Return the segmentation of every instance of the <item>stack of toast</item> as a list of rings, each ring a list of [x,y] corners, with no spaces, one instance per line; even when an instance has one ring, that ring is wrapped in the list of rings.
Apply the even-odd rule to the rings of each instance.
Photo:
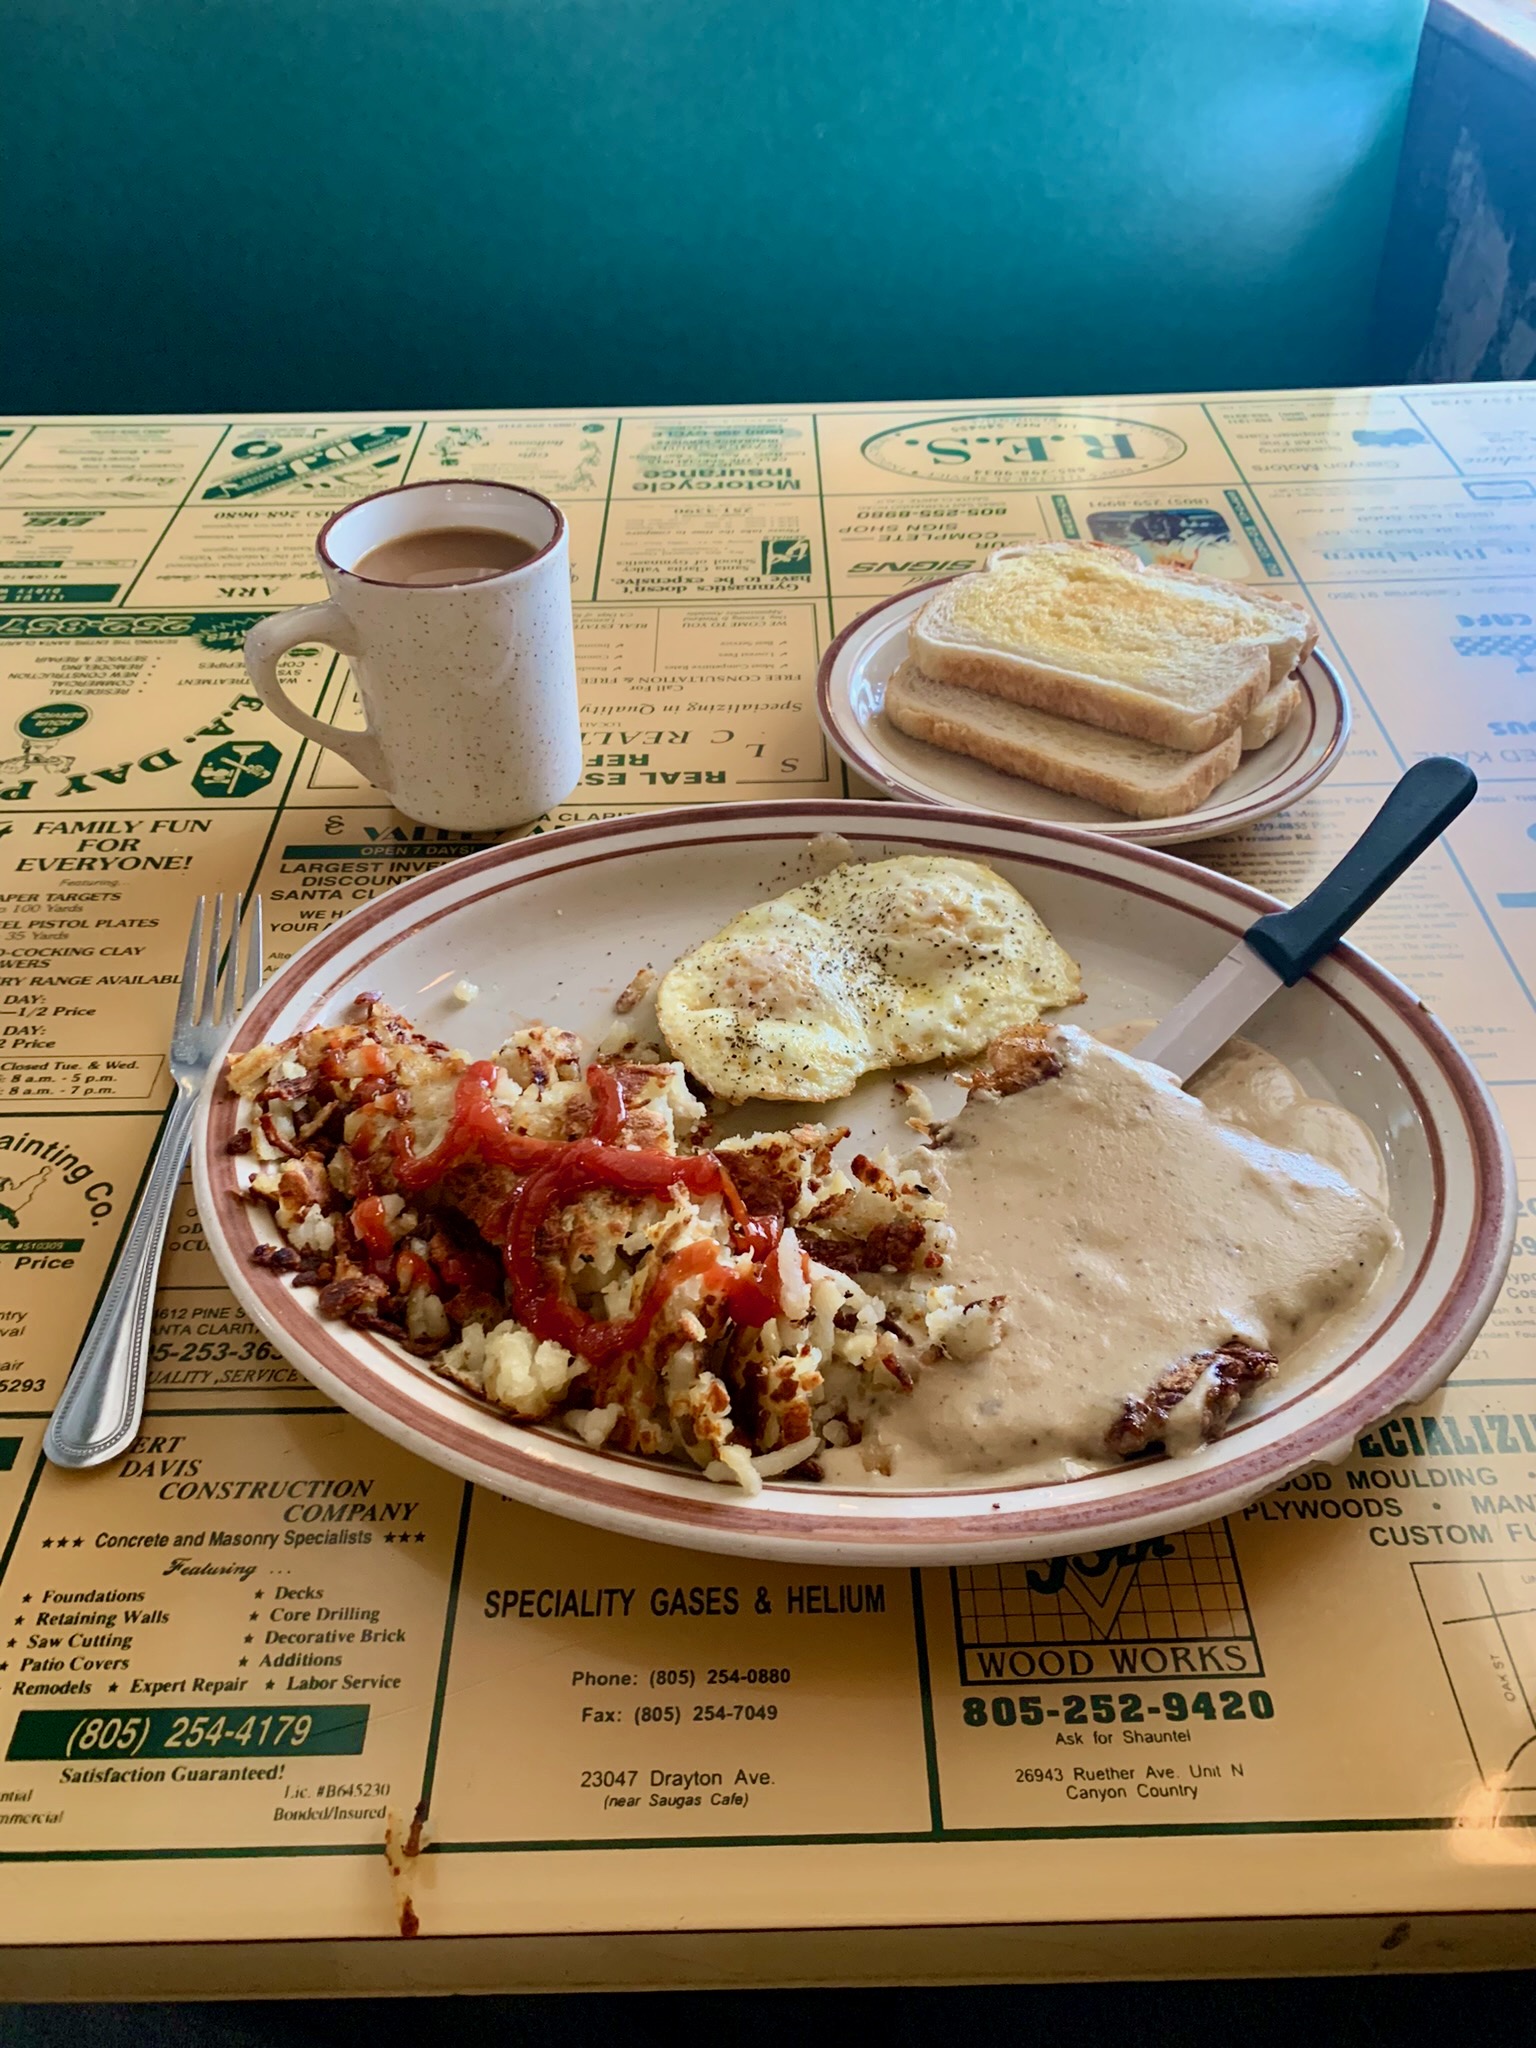
[[[995,551],[983,571],[957,577],[935,593],[912,619],[908,658],[886,684],[884,712],[902,732],[1008,773],[1139,819],[1171,817],[1193,810],[1235,771],[1242,753],[1264,746],[1288,724],[1301,699],[1297,668],[1316,644],[1317,623],[1301,605],[1171,566],[1147,565],[1127,550],[1090,543],[1039,541]]]

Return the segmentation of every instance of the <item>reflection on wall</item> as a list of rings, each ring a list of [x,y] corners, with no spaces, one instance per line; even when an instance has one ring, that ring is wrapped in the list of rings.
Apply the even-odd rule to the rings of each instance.
[[[1536,376],[1536,12],[1516,0],[1436,0],[1430,10],[1414,92],[1377,310],[1375,375],[1384,381],[1524,380]]]

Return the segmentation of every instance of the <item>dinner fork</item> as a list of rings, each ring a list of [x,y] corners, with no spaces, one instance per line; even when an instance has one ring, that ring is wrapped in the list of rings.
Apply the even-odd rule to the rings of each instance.
[[[200,897],[192,920],[175,1019],[169,1066],[177,1090],[128,1227],[44,1438],[44,1453],[57,1466],[79,1469],[105,1463],[125,1450],[138,1431],[143,1409],[150,1323],[156,1283],[172,1205],[189,1149],[195,1107],[209,1068],[235,1020],[260,986],[263,972],[262,898],[253,895],[247,914],[242,894],[235,894],[227,945],[223,944],[224,896],[215,896],[205,966],[202,947],[208,899]],[[242,931],[246,940],[244,974],[239,973],[238,956]]]

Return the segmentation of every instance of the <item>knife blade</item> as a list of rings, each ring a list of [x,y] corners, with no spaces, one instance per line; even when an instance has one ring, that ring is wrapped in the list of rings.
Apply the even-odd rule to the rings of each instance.
[[[1316,888],[1295,906],[1259,917],[1217,965],[1134,1048],[1135,1056],[1160,1066],[1186,1082],[1279,988],[1293,986],[1444,831],[1476,794],[1477,778],[1465,764],[1448,757],[1428,757],[1406,770],[1357,841]]]

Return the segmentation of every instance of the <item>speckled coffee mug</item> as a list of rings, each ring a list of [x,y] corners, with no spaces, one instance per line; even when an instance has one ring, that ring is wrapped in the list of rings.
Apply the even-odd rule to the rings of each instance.
[[[317,553],[331,601],[289,610],[259,622],[244,642],[247,667],[268,707],[290,727],[340,754],[411,819],[433,826],[494,832],[527,824],[570,794],[582,770],[566,520],[557,506],[534,491],[503,483],[456,480],[407,485],[377,494],[337,513],[318,535]],[[429,587],[380,581],[357,570],[375,548],[435,528],[493,528],[535,549],[529,560],[485,580]],[[278,683],[281,654],[311,639],[328,643],[350,660],[367,724],[361,732],[325,724],[295,707]]]

